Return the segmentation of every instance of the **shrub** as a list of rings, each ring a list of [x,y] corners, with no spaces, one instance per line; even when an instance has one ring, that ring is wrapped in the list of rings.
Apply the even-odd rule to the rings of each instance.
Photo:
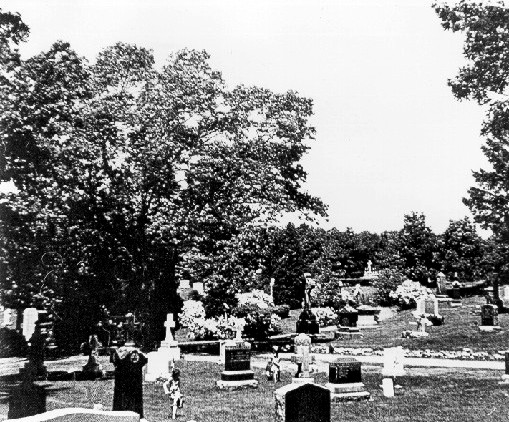
[[[273,311],[273,308],[264,308],[262,309],[253,304],[246,304],[237,307],[234,311],[235,316],[245,318],[246,324],[244,331],[245,336],[258,340],[266,339],[269,336],[277,334],[282,331],[278,323],[280,319]]]
[[[270,295],[267,294],[261,290],[253,290],[250,292],[237,294],[236,297],[238,301],[238,306],[248,305],[252,305],[256,306],[261,309],[265,309],[273,307],[274,305],[273,301]]]
[[[182,327],[188,327],[196,319],[205,319],[205,310],[202,302],[194,300],[186,300],[183,304],[182,311],[179,315],[179,321]]]
[[[397,271],[388,269],[383,271],[379,274],[378,278],[373,281],[373,286],[376,290],[373,297],[376,304],[380,306],[392,306],[398,304],[398,299],[392,295],[400,285],[402,285],[406,278],[403,274]]]
[[[416,301],[418,297],[427,295],[432,293],[430,289],[423,286],[418,282],[414,282],[409,280],[405,280],[401,285],[396,288],[396,290],[390,293],[390,297],[396,302],[401,309],[408,309],[416,307]]]
[[[333,309],[329,307],[324,308],[311,308],[311,312],[317,317],[317,322],[321,328],[337,324],[337,316]]]

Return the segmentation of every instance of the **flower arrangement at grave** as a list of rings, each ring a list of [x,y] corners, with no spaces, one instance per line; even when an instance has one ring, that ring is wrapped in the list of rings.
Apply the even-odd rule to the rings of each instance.
[[[242,293],[237,293],[236,297],[238,301],[238,306],[249,305],[253,305],[261,309],[267,309],[273,307],[274,303],[272,297],[261,290],[254,289],[250,292]]]
[[[311,308],[311,312],[316,316],[318,323],[321,328],[337,324],[337,315],[335,311],[330,307],[324,307],[322,308]]]
[[[390,296],[398,305],[402,309],[408,309],[416,307],[417,299],[421,296],[425,296],[431,294],[432,292],[430,289],[423,286],[418,282],[414,282],[410,280],[405,280],[401,285],[396,288],[396,290],[391,292]]]

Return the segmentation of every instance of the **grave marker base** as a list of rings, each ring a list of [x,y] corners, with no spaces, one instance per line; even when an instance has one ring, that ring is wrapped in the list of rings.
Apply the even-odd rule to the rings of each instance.
[[[501,329],[501,327],[499,326],[484,326],[480,325],[479,328],[480,331],[483,332],[487,332],[500,331]]]
[[[501,377],[502,379],[502,381],[499,381],[498,384],[501,385],[509,385],[509,374],[505,374]]]
[[[361,383],[350,383],[340,384],[328,383],[324,386],[331,392],[331,400],[336,402],[347,401],[366,400],[370,398],[370,393],[367,391],[365,389],[364,383],[360,382]]]

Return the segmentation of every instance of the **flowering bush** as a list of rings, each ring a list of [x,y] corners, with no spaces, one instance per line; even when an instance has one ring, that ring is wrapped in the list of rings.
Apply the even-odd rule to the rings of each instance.
[[[408,309],[416,306],[416,301],[418,297],[427,295],[432,293],[430,289],[423,286],[418,282],[414,282],[409,280],[405,280],[401,285],[397,287],[395,291],[391,292],[390,295],[398,304],[402,309]]]
[[[183,304],[182,311],[179,315],[179,321],[182,327],[189,327],[190,323],[191,325],[195,319],[205,319],[205,310],[202,302],[194,300],[186,300]]]
[[[202,317],[193,319],[188,326],[189,331],[187,336],[192,340],[201,340],[224,339],[234,338],[236,326],[237,327],[246,325],[246,321],[242,318],[228,317],[221,316],[218,318],[202,318]]]
[[[208,340],[217,339],[219,331],[218,328],[218,322],[214,319],[196,318],[189,323],[188,328],[188,338],[192,340]]]
[[[337,316],[333,309],[329,307],[323,308],[311,308],[311,311],[317,318],[318,323],[321,328],[336,324],[337,320]]]
[[[234,310],[234,314],[238,317],[242,317],[245,318],[246,324],[244,332],[247,337],[258,339],[264,339],[269,336],[277,334],[281,332],[281,329],[278,323],[280,321],[280,317],[273,313],[273,308],[260,308],[256,305],[252,304],[244,304],[246,305],[239,306]]]
[[[255,290],[245,293],[240,293],[236,295],[238,302],[238,306],[249,305],[253,305],[261,309],[266,309],[274,306],[273,300],[272,300],[271,296],[267,294],[261,290]]]

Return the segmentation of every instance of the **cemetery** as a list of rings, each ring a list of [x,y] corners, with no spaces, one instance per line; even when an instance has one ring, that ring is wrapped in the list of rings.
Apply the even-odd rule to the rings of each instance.
[[[31,422],[231,422],[506,421],[509,416],[509,287],[508,102],[509,8],[463,1],[426,7],[437,28],[417,37],[437,49],[447,42],[432,44],[448,31],[462,33],[466,66],[448,83],[456,99],[472,99],[485,107],[482,152],[494,169],[472,172],[476,183],[462,200],[472,215],[454,220],[448,185],[462,158],[434,140],[464,137],[444,104],[426,99],[418,104],[442,111],[437,115],[403,114],[418,98],[395,69],[410,73],[406,59],[402,20],[420,28],[414,12],[420,5],[390,7],[383,1],[370,3],[371,21],[357,10],[354,25],[337,24],[329,1],[292,16],[299,5],[284,11],[286,26],[268,20],[278,11],[265,4],[230,16],[213,0],[207,2],[224,14],[219,32],[210,14],[194,6],[181,10],[170,1],[131,10],[108,1],[105,9],[83,3],[69,15],[58,15],[69,6],[41,10],[37,2],[18,0],[23,12],[0,8],[0,319],[0,421]],[[329,171],[319,186],[336,191],[332,204],[312,194],[304,159],[323,134],[341,144],[362,145],[362,150],[325,148],[313,171]],[[356,83],[354,77],[380,62],[368,48],[380,41],[396,46],[399,60],[389,75],[373,75]],[[69,41],[54,41],[41,52],[32,52],[42,33],[58,34],[56,22],[95,53],[76,51]],[[327,47],[327,62],[316,60],[329,33],[333,44],[354,46],[360,65]],[[394,229],[393,217],[403,198],[407,207],[438,205],[440,210],[404,214],[402,225]],[[231,60],[250,84],[269,69],[268,88],[240,83],[231,68],[215,69]],[[254,35],[256,48],[273,49],[274,56],[259,56],[246,47],[250,62],[234,46],[238,37],[244,44]],[[122,34],[129,27],[128,40],[153,39],[153,47],[118,40],[109,46],[96,43]],[[285,56],[278,37],[289,35],[301,51]],[[411,83],[431,92],[436,81],[424,72]],[[210,43],[212,56],[191,40],[187,31]],[[429,144],[418,152],[406,148],[422,135]],[[279,71],[292,86],[280,91],[273,79]],[[335,62],[353,63],[351,74],[336,73]],[[395,40],[372,29],[387,21]],[[309,74],[322,90],[303,86],[302,74]],[[427,190],[420,174],[431,180],[428,161],[433,165],[434,187]],[[179,47],[162,61],[160,45]],[[358,7],[352,2],[338,2],[337,11]],[[397,80],[389,93],[380,81]],[[187,25],[171,43],[172,30]],[[162,18],[164,34],[153,36]],[[318,95],[318,99],[300,95],[296,89]],[[392,137],[402,141],[395,149],[389,148]],[[356,45],[357,37],[367,35],[368,43]],[[300,63],[277,68],[299,56]],[[334,106],[349,96],[340,113]],[[348,215],[360,230],[345,225]],[[391,124],[379,131],[371,122]],[[341,118],[356,113],[354,124]],[[352,96],[342,83],[359,90]],[[368,135],[385,148],[376,149]],[[219,42],[223,29],[229,42]],[[240,32],[230,34],[232,21]],[[392,170],[398,183],[388,182]],[[436,57],[455,56],[452,50]]]

